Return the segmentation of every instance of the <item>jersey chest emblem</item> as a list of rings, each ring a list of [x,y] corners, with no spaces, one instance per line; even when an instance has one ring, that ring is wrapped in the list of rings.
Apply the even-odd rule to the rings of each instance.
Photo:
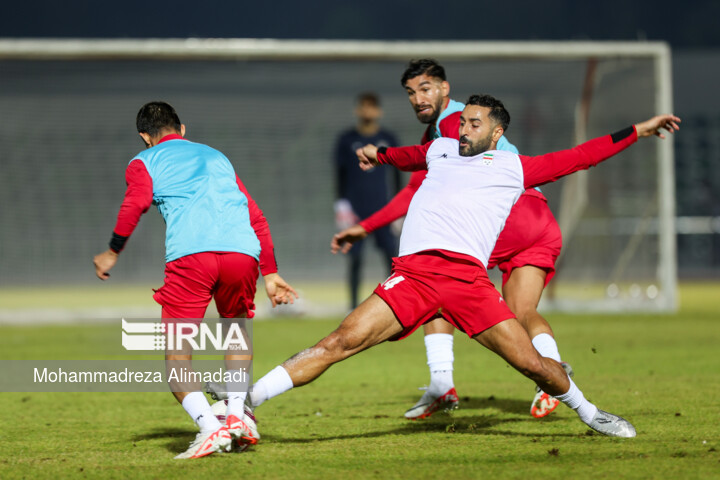
[[[482,161],[483,165],[487,166],[491,166],[493,163],[493,154],[484,153],[482,157]]]

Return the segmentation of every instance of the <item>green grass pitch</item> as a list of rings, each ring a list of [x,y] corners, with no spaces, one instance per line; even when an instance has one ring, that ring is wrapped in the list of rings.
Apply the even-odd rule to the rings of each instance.
[[[455,380],[461,400],[461,409],[417,422],[404,421],[401,414],[420,397],[419,387],[429,381],[420,334],[401,342],[383,344],[331,368],[318,380],[267,402],[257,410],[262,441],[243,454],[217,454],[195,461],[172,460],[195,435],[194,425],[169,393],[0,393],[0,478],[393,478],[720,478],[720,299],[717,285],[693,286],[682,289],[683,310],[673,315],[546,315],[555,331],[563,358],[574,366],[576,383],[597,406],[628,418],[639,431],[636,439],[613,439],[593,434],[563,405],[546,419],[532,419],[528,408],[534,392],[532,383],[473,341],[455,334]],[[0,358],[17,359],[70,354],[81,345],[92,346],[94,339],[119,335],[117,324],[92,326],[0,327]],[[340,320],[279,319],[254,323],[255,375],[256,379],[300,349],[310,346],[334,328]]]

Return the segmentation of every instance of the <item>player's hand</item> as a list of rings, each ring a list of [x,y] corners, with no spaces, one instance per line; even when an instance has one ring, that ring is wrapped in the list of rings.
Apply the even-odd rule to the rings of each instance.
[[[273,308],[279,304],[294,303],[294,299],[299,297],[295,290],[276,273],[272,273],[264,276],[266,293],[272,304]]]
[[[377,160],[377,152],[378,148],[372,144],[368,144],[363,147],[356,150],[356,154],[358,158],[360,168],[364,171],[368,171],[378,165]]]
[[[108,249],[94,257],[93,261],[98,278],[102,280],[107,280],[110,276],[109,271],[113,268],[117,261],[118,257],[118,253]]]
[[[340,251],[345,254],[349,251],[354,243],[367,237],[368,233],[363,227],[358,224],[350,227],[334,235],[331,242],[331,251],[334,255]]]
[[[666,138],[661,129],[663,129],[670,133],[673,133],[679,129],[680,118],[671,114],[667,114],[656,116],[644,122],[635,125],[638,137],[639,138],[653,136],[657,136],[662,139]]]

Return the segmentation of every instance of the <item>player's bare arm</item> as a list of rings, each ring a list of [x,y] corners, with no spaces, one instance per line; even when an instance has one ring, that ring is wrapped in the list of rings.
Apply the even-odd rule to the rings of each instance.
[[[263,276],[265,283],[265,287],[268,298],[270,299],[273,307],[274,307],[280,304],[294,303],[294,299],[298,298],[298,295],[292,286],[276,273],[271,273]]]
[[[118,253],[117,253],[109,249],[96,255],[93,260],[97,277],[102,280],[107,280],[110,276],[109,272],[114,266],[117,262],[118,257]]]
[[[657,136],[662,139],[666,138],[662,131],[665,130],[670,133],[673,133],[679,130],[680,117],[670,114],[666,114],[664,115],[660,115],[635,125],[638,137],[642,137]]]
[[[348,253],[354,243],[367,237],[368,233],[365,228],[358,224],[356,224],[334,235],[331,242],[331,252],[334,254],[340,252],[344,254]]]

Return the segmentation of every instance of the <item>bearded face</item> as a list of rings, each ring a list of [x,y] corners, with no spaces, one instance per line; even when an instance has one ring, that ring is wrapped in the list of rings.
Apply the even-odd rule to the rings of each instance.
[[[423,74],[408,80],[405,85],[405,88],[412,107],[419,121],[425,124],[431,124],[437,121],[449,94],[449,84],[443,80]]]
[[[484,152],[495,148],[495,143],[502,132],[495,121],[489,117],[490,109],[487,107],[472,105],[467,105],[463,111],[460,118],[459,139],[459,154],[462,156],[474,156]]]
[[[460,142],[459,151],[460,155],[468,157],[477,155],[491,149],[492,141],[492,133],[489,133],[486,137],[477,139],[478,140],[473,141],[466,135],[461,136],[459,140]]]

